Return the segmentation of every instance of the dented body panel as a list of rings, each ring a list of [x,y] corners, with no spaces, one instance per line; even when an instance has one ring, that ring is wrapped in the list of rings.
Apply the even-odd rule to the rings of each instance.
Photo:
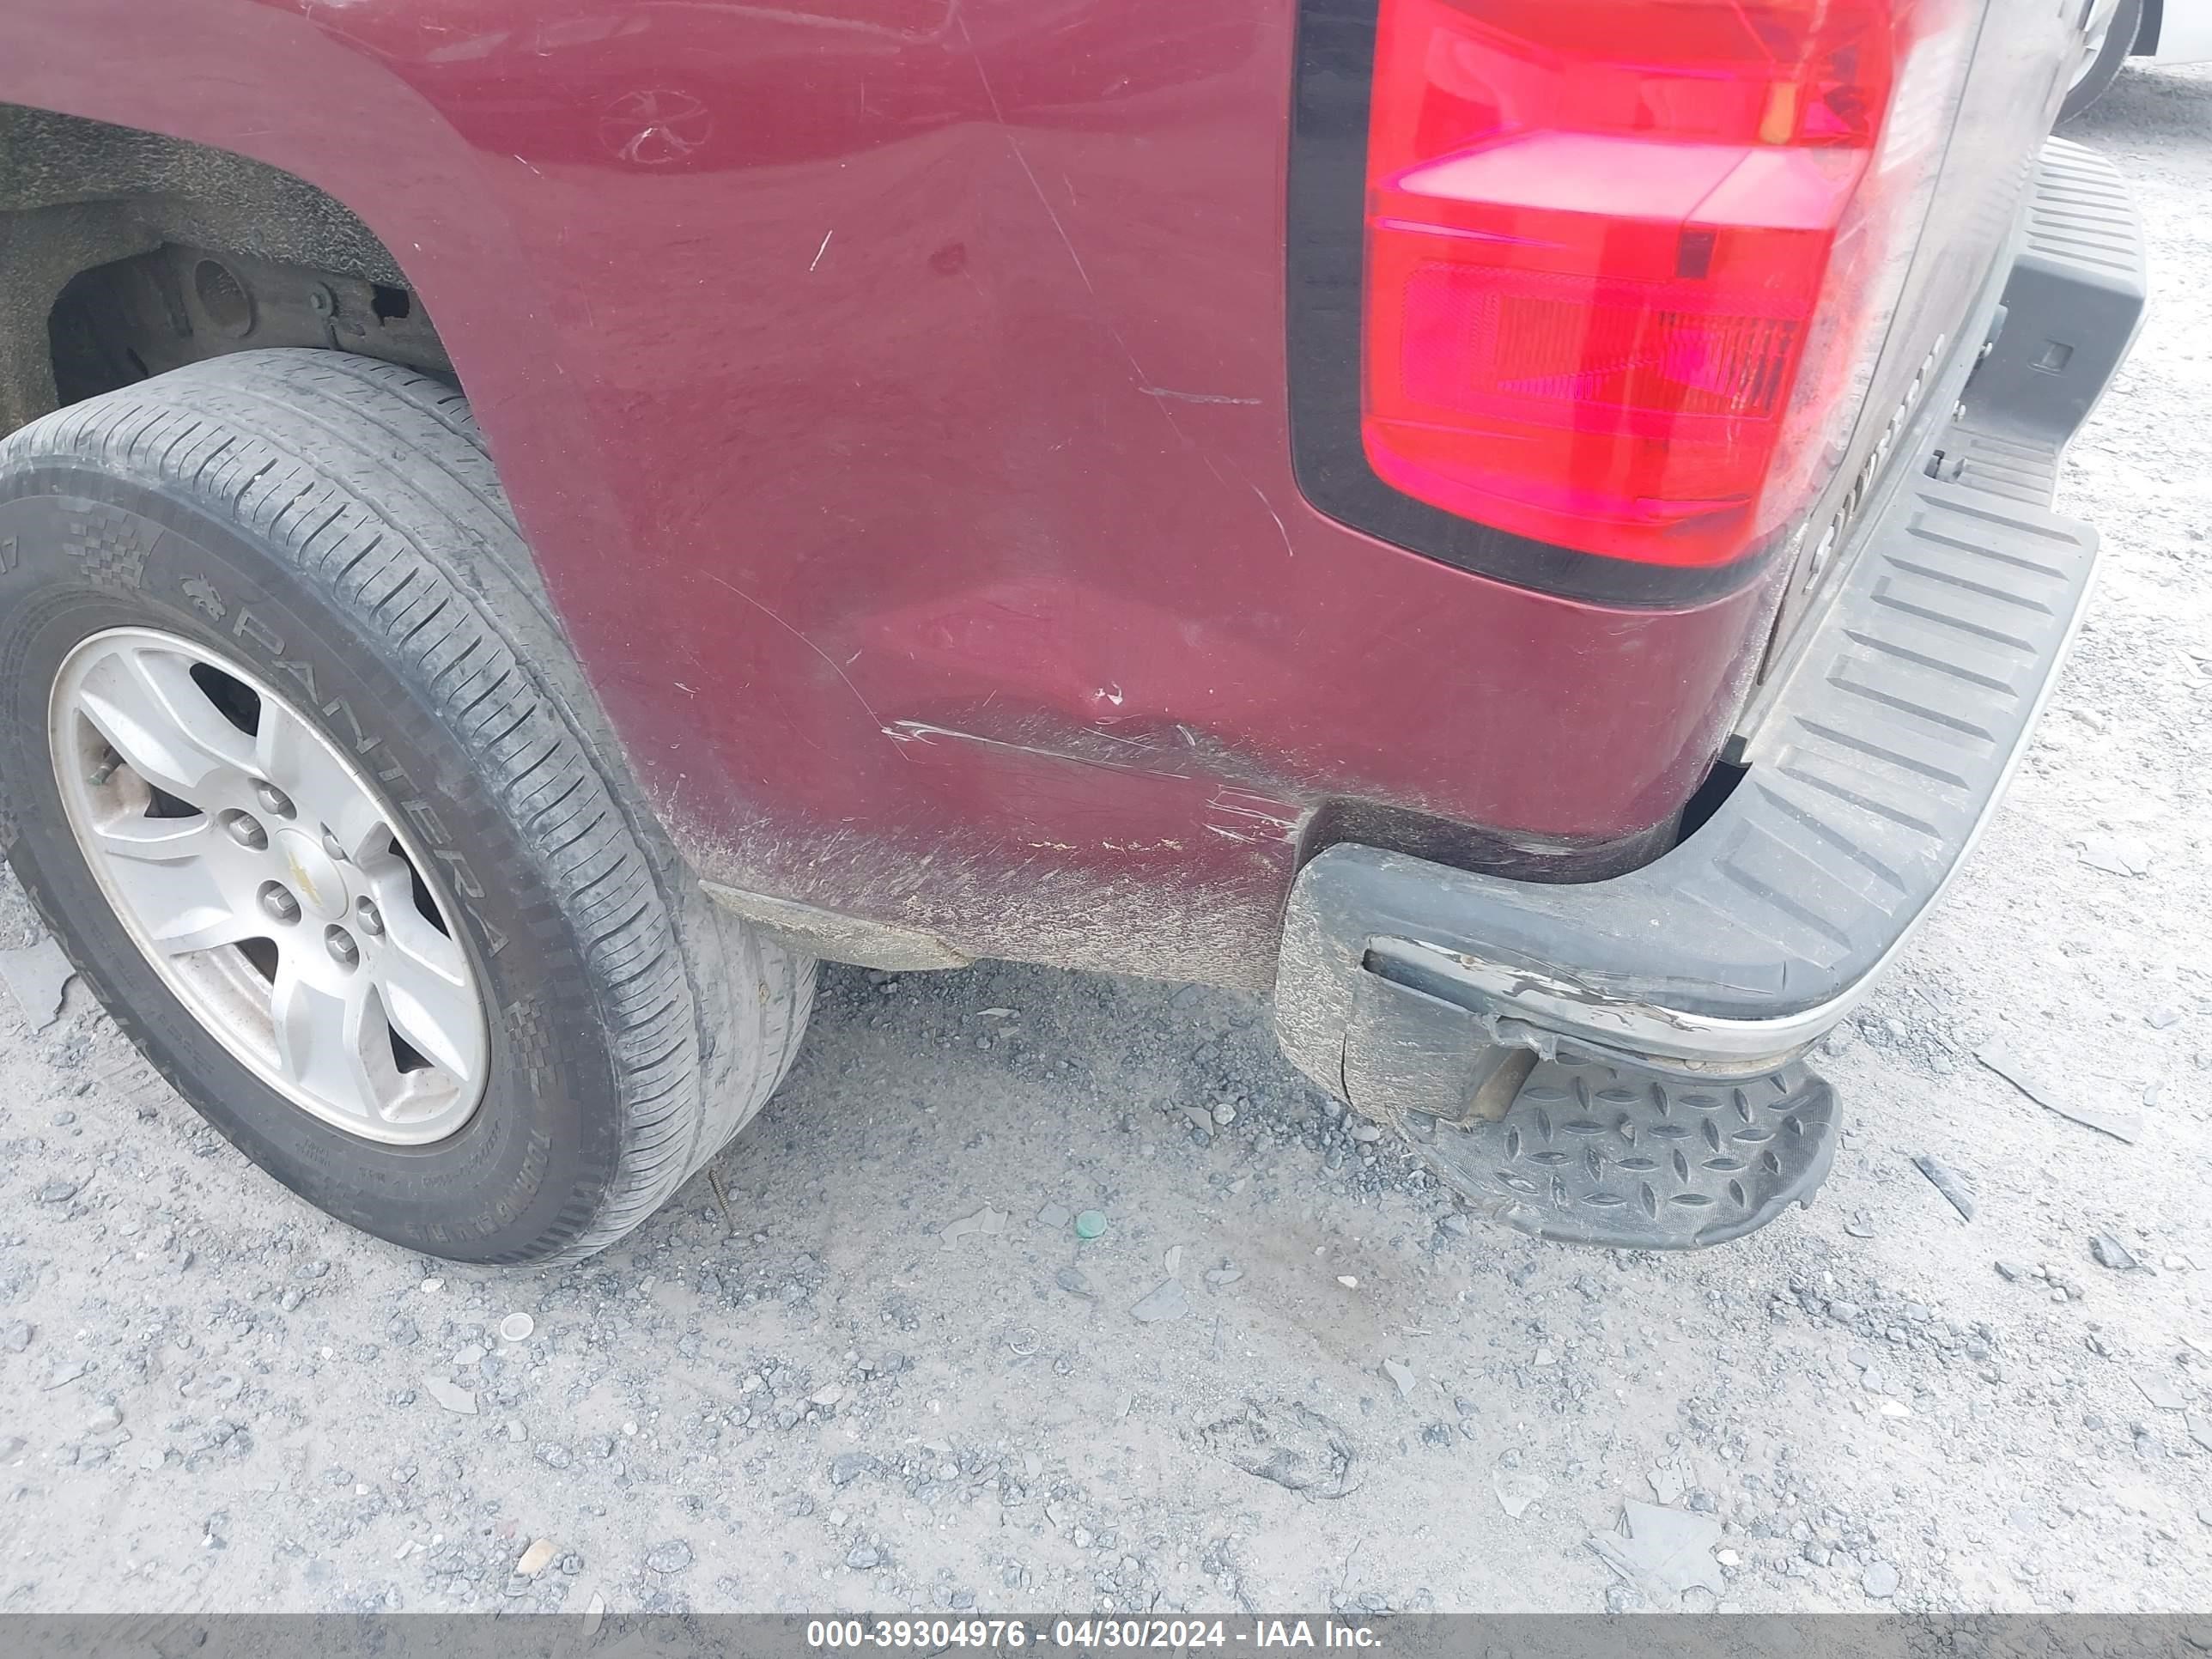
[[[1292,480],[1286,409],[1283,215],[1296,8],[1282,0],[800,0],[769,9],[592,0],[557,12],[524,0],[15,0],[0,96],[252,155],[326,190],[376,231],[431,313],[494,450],[556,606],[649,794],[704,876],[727,887],[921,934],[946,950],[1263,985],[1300,853],[1330,813],[1462,830],[1459,862],[1555,878],[1609,870],[1662,832],[1708,768],[1743,699],[1784,570],[1684,609],[1633,611],[1546,597],[1388,547],[1314,513]],[[86,53],[85,40],[129,36],[129,55]]]

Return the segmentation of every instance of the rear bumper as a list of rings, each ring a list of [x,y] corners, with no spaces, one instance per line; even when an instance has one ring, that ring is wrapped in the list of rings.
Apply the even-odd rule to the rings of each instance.
[[[1289,908],[1277,997],[1281,1041],[1303,1069],[1353,1104],[1395,1119],[1411,1110],[1452,1121],[1501,1118],[1539,1057],[1705,1082],[1766,1078],[1802,1054],[1862,998],[1966,857],[2027,744],[2082,614],[2098,548],[2094,531],[2050,511],[2060,453],[2127,351],[2144,302],[2142,239],[2123,185],[2108,165],[2079,147],[2055,140],[2047,150],[1997,337],[1950,422],[1871,522],[1855,562],[1826,596],[1742,756],[1747,772],[1706,823],[1648,866],[1600,884],[1548,886],[1476,875],[1359,845],[1331,847],[1301,872]]]
[[[1391,988],[1397,1000],[1432,1001],[1528,1028],[1507,1040],[1564,1036],[1665,1066],[1711,1076],[1760,1075],[1796,1057],[1852,1009],[1969,853],[2021,753],[2081,617],[2098,546],[2094,532],[2029,504],[1954,483],[1916,480],[1895,502],[1803,656],[1738,786],[1705,825],[1652,863],[1611,881],[1573,885],[1528,884],[1464,872],[1368,847],[1338,845],[1302,871],[1291,902],[1279,998],[1285,1034],[1350,1024],[1368,981]]]

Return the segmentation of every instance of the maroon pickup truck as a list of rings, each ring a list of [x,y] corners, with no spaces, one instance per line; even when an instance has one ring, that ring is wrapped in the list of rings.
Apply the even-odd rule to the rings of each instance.
[[[86,982],[209,1121],[279,1180],[343,1220],[422,1252],[487,1262],[574,1256],[621,1237],[719,1152],[779,1083],[806,1024],[816,958],[912,971],[991,957],[1272,990],[1285,1049],[1320,1088],[1417,1139],[1472,1206],[1543,1237],[1644,1248],[1725,1241],[1812,1193],[1838,1135],[1833,1093],[1802,1061],[1938,898],[2022,750],[2083,606],[2096,538],[2050,508],[2060,453],[2129,347],[2144,296],[2140,234],[2112,170],[2047,131],[2084,46],[2082,0],[9,0],[0,31],[0,835]]]

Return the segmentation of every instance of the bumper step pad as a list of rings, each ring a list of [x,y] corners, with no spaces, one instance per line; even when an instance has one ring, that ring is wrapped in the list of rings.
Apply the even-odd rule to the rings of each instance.
[[[1759,1227],[1793,1202],[1808,1202],[1829,1169],[1839,1129],[1835,1095],[1828,1083],[1800,1063],[1751,1081],[1714,1084],[1561,1058],[1536,1064],[1500,1120],[1437,1123],[1433,1144],[1416,1146],[1441,1177],[1476,1207],[1518,1230],[1550,1241],[1629,1249],[1690,1249],[1727,1242]]]

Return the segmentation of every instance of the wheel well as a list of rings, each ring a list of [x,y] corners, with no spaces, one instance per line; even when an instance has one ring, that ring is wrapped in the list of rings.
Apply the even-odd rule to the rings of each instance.
[[[0,104],[0,434],[64,404],[199,359],[262,346],[325,346],[383,358],[452,378],[451,363],[422,304],[387,248],[352,211],[313,185],[255,160],[173,137],[27,106]]]

